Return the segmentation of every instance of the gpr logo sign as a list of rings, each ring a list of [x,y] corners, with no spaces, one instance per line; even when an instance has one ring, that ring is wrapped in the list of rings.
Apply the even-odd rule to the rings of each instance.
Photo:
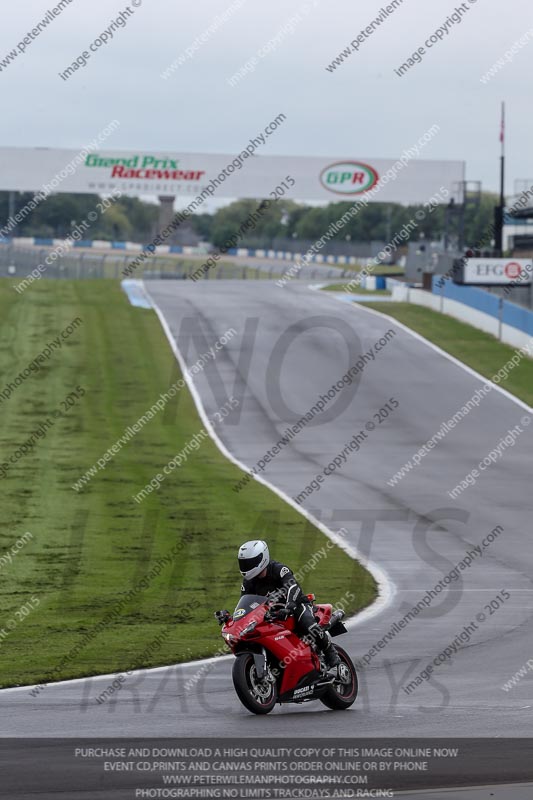
[[[320,181],[323,187],[334,193],[350,195],[363,193],[374,187],[379,180],[379,176],[376,170],[370,166],[359,162],[347,161],[345,162],[337,162],[325,168],[320,175]]]

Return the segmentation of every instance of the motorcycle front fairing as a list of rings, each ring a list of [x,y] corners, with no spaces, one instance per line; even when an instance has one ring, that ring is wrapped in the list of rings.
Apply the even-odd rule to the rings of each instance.
[[[290,697],[295,689],[312,682],[320,677],[320,661],[314,650],[294,633],[295,621],[293,616],[284,621],[277,620],[265,621],[265,613],[268,609],[266,598],[254,595],[244,595],[240,600],[232,618],[223,626],[222,635],[235,654],[242,652],[249,652],[254,656],[257,672],[262,674],[266,668],[264,651],[269,651],[282,668],[279,686],[280,699]],[[332,606],[327,605],[317,608],[320,618],[330,619]]]

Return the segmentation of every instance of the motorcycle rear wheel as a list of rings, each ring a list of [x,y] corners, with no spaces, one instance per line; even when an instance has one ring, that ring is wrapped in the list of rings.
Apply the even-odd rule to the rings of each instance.
[[[335,710],[342,710],[351,707],[357,698],[358,690],[358,682],[356,670],[351,658],[345,650],[339,646],[335,645],[338,654],[341,660],[341,664],[339,668],[341,675],[344,675],[344,682],[336,681],[326,691],[324,695],[320,698],[321,702],[329,708]]]
[[[275,683],[258,680],[253,656],[247,652],[237,656],[233,665],[232,676],[235,690],[242,704],[251,712],[257,714],[268,714],[275,707],[277,700],[277,688]]]

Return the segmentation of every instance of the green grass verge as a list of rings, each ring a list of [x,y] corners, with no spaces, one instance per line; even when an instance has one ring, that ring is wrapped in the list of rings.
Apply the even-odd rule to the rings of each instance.
[[[467,324],[427,308],[405,303],[365,303],[364,305],[388,315],[404,324],[487,378],[491,378],[514,356],[515,348],[497,341],[494,337]],[[501,386],[531,406],[533,402],[533,360],[525,356],[518,366],[511,370],[506,380],[501,382]]]
[[[402,275],[406,272],[404,268],[396,265],[384,265],[374,266],[371,270],[371,274],[376,276],[385,275]],[[349,270],[357,273],[365,269],[365,264],[354,264],[348,265],[323,263],[322,266],[334,268],[341,270]]]
[[[350,293],[364,295],[376,295],[389,296],[392,294],[391,291],[385,289],[375,290],[369,290],[359,287]],[[323,287],[321,291],[346,292],[346,288],[347,281],[342,283],[338,283]]]
[[[1,391],[77,316],[83,324],[1,404],[0,461],[7,460],[42,422],[60,409],[62,399],[80,385],[86,395],[60,417],[27,455],[12,465],[0,483],[3,522],[0,534],[0,556],[4,556],[27,530],[34,537],[0,569],[0,687],[15,685],[89,675],[160,665],[212,654],[223,644],[212,611],[232,607],[238,599],[240,583],[235,553],[242,540],[259,535],[269,541],[273,555],[298,570],[327,540],[321,533],[268,489],[253,481],[237,495],[231,488],[243,473],[223,457],[209,438],[140,506],[131,499],[203,427],[192,399],[186,388],[137,434],[79,494],[71,485],[181,376],[155,312],[131,307],[117,283],[110,281],[39,281],[21,295],[15,294],[12,281],[0,281]],[[370,574],[336,546],[303,581],[305,590],[314,591],[320,600],[335,602],[351,590],[357,599],[346,606],[352,612],[369,604],[376,597],[376,586]],[[101,631],[98,626],[139,583],[145,584]],[[31,611],[32,595],[40,604]],[[178,554],[163,562],[175,547]]]

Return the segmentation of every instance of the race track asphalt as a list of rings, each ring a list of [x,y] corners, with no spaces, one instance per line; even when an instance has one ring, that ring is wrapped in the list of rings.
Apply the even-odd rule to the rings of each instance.
[[[301,504],[334,530],[347,529],[347,540],[386,572],[394,589],[390,603],[377,615],[357,624],[339,642],[358,660],[474,547],[501,525],[494,542],[433,600],[429,609],[410,621],[360,670],[360,698],[349,712],[329,712],[319,703],[279,707],[265,719],[252,716],[239,704],[231,684],[231,658],[202,666],[175,666],[136,674],[111,700],[99,706],[94,699],[110,682],[109,676],[48,686],[35,698],[24,688],[0,692],[1,736],[268,736],[425,737],[532,736],[533,670],[507,693],[500,687],[533,656],[533,484],[531,472],[532,436],[527,408],[494,389],[423,459],[421,464],[393,487],[386,482],[481,386],[480,380],[390,320],[294,282],[282,289],[267,281],[208,281],[197,283],[152,280],[146,285],[178,341],[184,318],[194,318],[206,337],[182,355],[189,366],[231,326],[239,333],[193,381],[209,416],[233,393],[241,402],[240,416],[216,427],[224,446],[250,467],[272,447],[288,424],[301,417],[354,363],[392,329],[388,343],[366,365],[354,387],[344,387],[317,424],[308,425],[264,468],[263,477],[293,498],[325,468],[355,434],[366,432],[359,448]],[[524,429],[510,448],[454,501],[448,494],[516,424]],[[456,653],[410,694],[403,688],[474,620],[478,628]],[[400,404],[380,423],[376,416],[392,397]],[[198,679],[191,690],[184,683],[194,674]]]

